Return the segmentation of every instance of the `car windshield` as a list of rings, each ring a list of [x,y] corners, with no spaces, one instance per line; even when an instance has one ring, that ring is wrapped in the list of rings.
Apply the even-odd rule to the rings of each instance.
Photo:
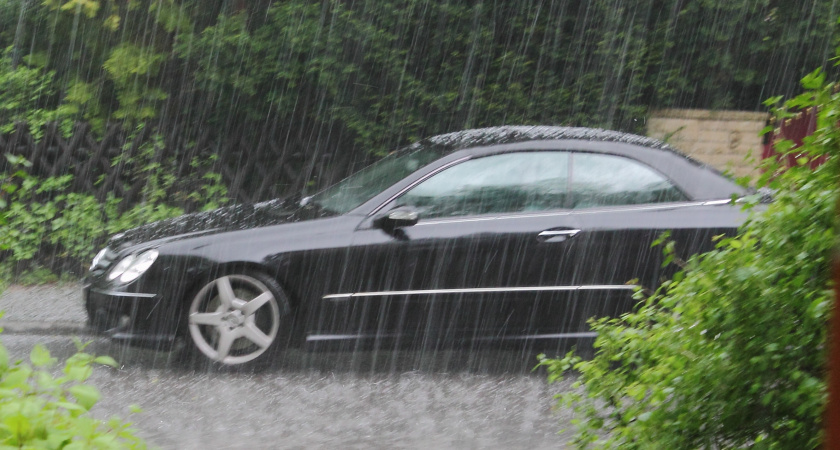
[[[380,160],[332,186],[312,196],[308,203],[316,205],[322,209],[333,213],[342,214],[352,210],[418,169],[435,160],[443,155],[443,149],[425,147],[420,149],[414,148],[394,152]]]

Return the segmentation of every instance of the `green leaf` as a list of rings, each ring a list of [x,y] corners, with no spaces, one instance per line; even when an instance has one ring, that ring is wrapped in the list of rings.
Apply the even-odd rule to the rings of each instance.
[[[42,371],[38,371],[36,375],[38,385],[41,389],[52,390],[57,388],[61,386],[61,383],[53,378],[50,374]]]
[[[107,356],[99,356],[94,359],[94,362],[99,364],[108,366],[116,368],[118,365],[117,361],[112,358],[113,357]]]
[[[68,390],[76,399],[79,405],[88,410],[93,407],[100,398],[100,393],[95,387],[83,384],[77,384],[68,389]]]
[[[30,353],[30,360],[35,367],[45,367],[53,365],[56,362],[56,358],[51,357],[50,353],[44,346],[40,344],[36,344],[33,348]]]
[[[92,374],[93,369],[87,364],[69,364],[65,367],[64,372],[71,380],[78,381],[84,381],[88,379]]]
[[[821,88],[825,82],[826,75],[821,68],[818,68],[801,79],[801,83],[803,88],[807,90],[813,90]]]
[[[769,125],[765,127],[759,132],[759,136],[763,136],[769,133],[772,133],[775,129],[776,128],[772,125]]]
[[[768,392],[762,396],[761,400],[761,404],[765,406],[769,405],[773,400],[774,396],[774,392],[772,391]]]
[[[62,408],[69,411],[81,412],[85,412],[88,410],[79,404],[67,401],[55,402],[55,406]]]
[[[26,381],[32,373],[31,369],[25,366],[18,366],[7,371],[4,377],[0,378],[0,387],[13,388],[18,388],[26,385]]]
[[[0,374],[4,373],[8,368],[9,366],[9,359],[7,351],[1,344],[0,346]]]
[[[782,96],[774,96],[776,97],[771,97],[765,100],[763,103],[764,106],[772,106],[777,104],[782,101],[784,97]]]

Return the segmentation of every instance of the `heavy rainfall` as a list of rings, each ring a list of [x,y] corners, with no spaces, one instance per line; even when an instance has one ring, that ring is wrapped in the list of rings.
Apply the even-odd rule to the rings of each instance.
[[[823,326],[828,315],[827,253],[833,234],[831,173],[835,99],[838,0],[538,0],[504,1],[364,0],[205,1],[187,0],[0,0],[0,328],[0,444],[76,443],[84,448],[323,448],[554,448],[578,445],[726,448],[759,444],[818,446],[825,398]],[[624,323],[587,322],[592,317],[621,317]],[[747,220],[749,210],[772,218]]]

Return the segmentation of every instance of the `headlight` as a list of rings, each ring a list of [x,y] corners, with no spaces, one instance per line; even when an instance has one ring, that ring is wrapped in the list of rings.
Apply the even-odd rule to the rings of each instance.
[[[89,269],[90,270],[92,271],[97,266],[108,250],[107,247],[99,251],[96,256],[95,256]]]
[[[108,280],[112,281],[118,278],[121,283],[127,283],[133,281],[149,269],[156,259],[159,253],[157,250],[149,250],[138,255],[133,254],[125,257],[112,268],[108,275]]]

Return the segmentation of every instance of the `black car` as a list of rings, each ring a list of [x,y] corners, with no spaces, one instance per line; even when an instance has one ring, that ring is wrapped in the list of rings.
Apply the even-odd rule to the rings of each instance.
[[[713,236],[733,233],[746,216],[732,201],[748,192],[712,169],[678,153],[659,141],[629,134],[582,128],[508,126],[457,132],[430,138],[395,152],[328,189],[299,201],[274,201],[251,205],[239,205],[150,224],[114,236],[93,261],[84,291],[91,327],[121,342],[163,349],[182,339],[194,354],[228,366],[266,362],[272,350],[294,345],[342,344],[352,349],[364,345],[376,348],[474,346],[486,343],[512,343],[528,348],[593,338],[586,321],[593,316],[617,316],[633,307],[631,280],[655,288],[663,275],[661,249],[650,246],[667,229],[682,256],[713,248]]]

